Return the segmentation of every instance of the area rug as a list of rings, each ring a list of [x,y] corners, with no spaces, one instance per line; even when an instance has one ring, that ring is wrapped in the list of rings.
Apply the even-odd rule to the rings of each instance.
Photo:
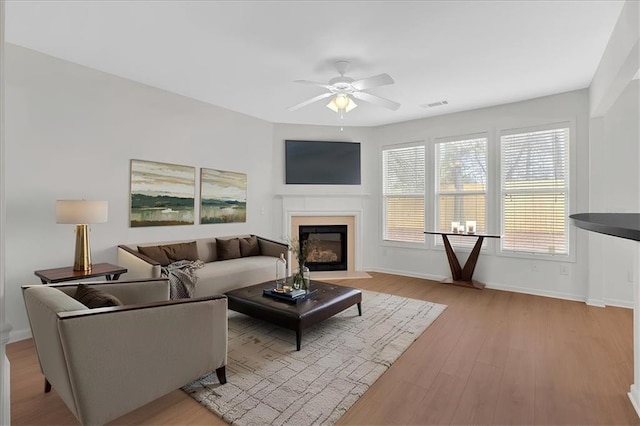
[[[186,385],[183,390],[231,425],[333,425],[445,309],[445,305],[363,290],[363,316],[359,317],[356,305],[304,331],[301,351],[296,351],[294,332],[230,311],[227,372],[227,384],[220,385],[214,373]]]

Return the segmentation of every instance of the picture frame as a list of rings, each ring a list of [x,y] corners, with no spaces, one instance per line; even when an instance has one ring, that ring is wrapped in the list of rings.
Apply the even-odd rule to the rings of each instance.
[[[205,168],[201,168],[200,173],[200,224],[233,223],[242,223],[246,222],[247,187],[247,175],[243,173]]]
[[[190,166],[133,159],[131,163],[130,184],[130,227],[189,225],[193,225],[195,216],[195,167]]]

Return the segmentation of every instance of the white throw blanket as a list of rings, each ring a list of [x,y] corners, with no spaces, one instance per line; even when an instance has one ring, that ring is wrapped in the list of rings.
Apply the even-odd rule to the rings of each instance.
[[[161,268],[161,276],[169,278],[170,286],[170,299],[176,299],[189,298],[193,297],[198,278],[195,270],[202,268],[205,264],[200,260],[193,261],[185,260],[180,260],[172,263],[166,266]]]

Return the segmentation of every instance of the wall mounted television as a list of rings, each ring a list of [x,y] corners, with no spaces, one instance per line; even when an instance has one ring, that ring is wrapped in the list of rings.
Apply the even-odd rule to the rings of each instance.
[[[360,143],[356,142],[301,141],[297,140],[285,140],[285,184],[313,184],[336,185],[361,185],[361,156]]]

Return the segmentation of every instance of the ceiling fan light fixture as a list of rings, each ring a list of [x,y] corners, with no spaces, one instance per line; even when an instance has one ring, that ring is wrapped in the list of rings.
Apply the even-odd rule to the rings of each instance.
[[[340,111],[348,112],[357,107],[357,105],[348,95],[343,93],[338,93],[326,106],[332,110],[336,113]]]
[[[340,109],[346,109],[350,101],[349,97],[345,94],[344,93],[340,93],[339,95],[338,93],[334,99],[334,102],[337,108]]]
[[[339,61],[335,64],[340,76],[330,79],[328,84],[319,82],[304,80],[297,80],[294,82],[318,86],[324,88],[325,92],[288,108],[289,111],[294,111],[324,99],[330,99],[330,101],[326,106],[343,118],[344,114],[357,107],[354,99],[386,108],[395,111],[400,107],[399,103],[384,98],[367,92],[368,89],[380,86],[394,84],[394,80],[386,73],[373,76],[357,80],[344,75],[350,66],[348,61]]]

